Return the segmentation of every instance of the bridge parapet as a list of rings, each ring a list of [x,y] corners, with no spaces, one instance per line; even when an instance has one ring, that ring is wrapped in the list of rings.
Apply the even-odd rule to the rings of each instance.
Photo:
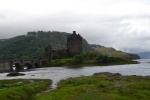
[[[36,68],[40,68],[42,65],[42,61],[38,60],[10,60],[12,61],[8,60],[1,60],[0,63],[0,72],[8,70],[9,71],[13,71],[14,66],[16,70],[16,71],[23,70],[24,70],[25,66],[27,69]]]

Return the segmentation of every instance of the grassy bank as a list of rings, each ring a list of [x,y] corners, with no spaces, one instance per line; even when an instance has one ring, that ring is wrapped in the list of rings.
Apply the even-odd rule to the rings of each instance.
[[[134,76],[121,76],[120,74],[102,73],[97,73],[99,74],[95,74],[92,76],[74,78],[70,78],[66,80],[62,80],[59,84],[57,89],[52,91],[49,93],[45,95],[38,97],[37,100],[150,100],[150,77]]]
[[[15,79],[13,80],[0,80],[0,100],[30,100],[34,99],[33,97],[38,93],[43,91],[47,89],[51,85],[51,81],[50,80],[34,79]]]
[[[44,61],[43,65],[44,64],[43,66],[50,67],[55,67],[60,66],[58,67],[62,66],[75,67],[93,66],[102,66],[115,65],[130,64],[136,64],[139,62],[125,59],[112,57],[105,58],[101,59],[103,58],[97,59],[85,59],[78,57],[76,58],[57,59],[50,61],[52,62]]]
[[[136,64],[139,62],[135,61],[131,61],[133,60],[132,57],[130,58],[122,56],[111,56],[107,54],[94,51],[90,51],[92,52],[86,52],[84,53],[71,55],[65,58],[55,58],[50,61],[46,60],[43,60],[43,66],[52,67],[61,66],[76,67],[92,66],[99,66],[114,65],[129,64]]]

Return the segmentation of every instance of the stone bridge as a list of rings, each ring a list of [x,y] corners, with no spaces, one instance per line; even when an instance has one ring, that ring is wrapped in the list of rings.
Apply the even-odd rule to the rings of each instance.
[[[42,61],[40,60],[0,60],[0,72],[11,71],[13,71],[15,69],[17,71],[24,70],[26,67],[26,69],[39,68],[42,66]]]

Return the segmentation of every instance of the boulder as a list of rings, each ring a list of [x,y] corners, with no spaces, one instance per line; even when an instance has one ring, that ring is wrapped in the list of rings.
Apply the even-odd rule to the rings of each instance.
[[[25,75],[25,74],[17,72],[13,72],[9,73],[5,76],[13,76],[11,77],[16,76],[21,76]]]

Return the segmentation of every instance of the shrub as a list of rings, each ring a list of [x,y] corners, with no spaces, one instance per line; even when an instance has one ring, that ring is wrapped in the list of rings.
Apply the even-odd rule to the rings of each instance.
[[[109,59],[109,57],[105,55],[98,55],[100,56],[96,57],[95,61],[99,63],[108,63]]]
[[[76,55],[72,58],[71,63],[74,64],[78,64],[82,63],[83,59],[84,58],[80,55]]]

